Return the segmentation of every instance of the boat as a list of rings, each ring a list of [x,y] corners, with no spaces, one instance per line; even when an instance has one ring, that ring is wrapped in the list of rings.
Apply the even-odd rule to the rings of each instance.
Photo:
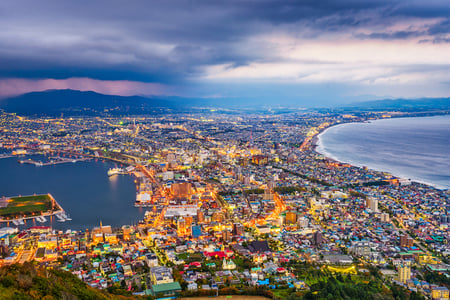
[[[65,213],[61,213],[60,217],[61,216],[65,221],[71,221],[72,220],[69,216],[69,215]]]
[[[58,214],[54,215],[56,216],[58,222],[65,222],[66,220],[62,215]]]
[[[41,216],[40,216],[36,218],[37,221],[42,223],[47,221],[47,219],[45,217]]]
[[[120,168],[111,168],[113,169],[109,169],[108,172],[108,176],[114,176],[112,175],[122,174],[123,172],[124,171]]]

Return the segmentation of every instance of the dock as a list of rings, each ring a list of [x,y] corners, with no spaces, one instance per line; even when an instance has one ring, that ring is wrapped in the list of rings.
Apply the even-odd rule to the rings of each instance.
[[[46,166],[60,164],[67,163],[72,162],[70,163],[75,163],[81,161],[87,161],[91,159],[86,157],[82,158],[74,158],[54,157],[50,157],[50,161],[48,162],[37,161],[32,159],[24,160],[19,160],[18,162],[22,164],[32,164],[36,166]]]

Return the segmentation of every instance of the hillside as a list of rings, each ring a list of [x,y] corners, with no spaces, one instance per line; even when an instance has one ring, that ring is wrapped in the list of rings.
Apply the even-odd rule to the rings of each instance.
[[[71,90],[48,90],[50,91],[28,93],[16,97],[0,100],[0,108],[7,112],[16,113],[20,115],[54,115],[58,116],[62,114],[67,115],[96,115],[100,113],[117,114],[150,114],[154,113],[165,112],[176,109],[177,105],[172,101],[168,101],[161,99],[136,96],[128,96],[130,97],[106,95],[90,91],[86,92]]]
[[[108,293],[90,287],[75,276],[67,272],[37,267],[31,263],[27,263],[22,265],[16,264],[0,268],[0,299],[44,299],[48,300],[53,299],[132,299],[134,298],[108,294]]]

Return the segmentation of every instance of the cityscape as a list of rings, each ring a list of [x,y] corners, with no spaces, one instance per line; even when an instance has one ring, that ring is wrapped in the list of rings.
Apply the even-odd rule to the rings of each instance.
[[[4,152],[1,159],[14,158],[21,164],[29,164],[34,168],[46,168],[56,164],[76,164],[84,160],[108,161],[117,166],[108,170],[103,176],[132,176],[136,186],[136,200],[127,204],[145,209],[145,217],[135,223],[114,227],[99,220],[99,225],[81,231],[59,230],[56,221],[70,223],[69,213],[62,206],[32,210],[34,204],[22,204],[23,209],[15,214],[8,214],[12,195],[2,195],[1,264],[5,266],[33,261],[42,266],[69,271],[92,287],[112,291],[120,289],[134,295],[162,297],[243,293],[285,298],[292,293],[307,293],[321,277],[339,274],[357,282],[374,273],[383,280],[380,287],[395,285],[411,292],[438,299],[448,298],[448,289],[443,276],[449,271],[448,218],[449,190],[442,190],[385,173],[336,161],[316,152],[317,135],[328,127],[338,124],[404,116],[409,113],[371,113],[338,114],[306,112],[274,115],[181,114],[175,115],[119,117],[32,118],[6,113],[1,114],[1,145]],[[29,158],[40,154],[41,160]],[[315,272],[304,272],[308,268],[314,268]]]

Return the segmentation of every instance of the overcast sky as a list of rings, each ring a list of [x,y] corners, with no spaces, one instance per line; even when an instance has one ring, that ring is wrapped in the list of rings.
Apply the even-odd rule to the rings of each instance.
[[[280,0],[228,1],[149,1],[126,1],[120,0],[88,1],[0,0],[0,97],[32,91],[68,88],[123,95],[169,95],[211,98],[223,101],[240,99],[267,103],[312,106],[395,97],[450,97],[450,0],[396,1],[347,0],[339,1],[286,1]]]

